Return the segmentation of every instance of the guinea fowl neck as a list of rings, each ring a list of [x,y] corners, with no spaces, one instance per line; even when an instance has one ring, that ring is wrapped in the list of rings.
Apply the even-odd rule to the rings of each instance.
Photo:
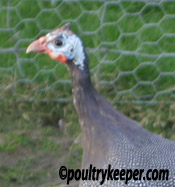
[[[74,91],[76,89],[79,89],[83,91],[86,91],[93,87],[92,83],[91,82],[90,74],[88,64],[88,58],[86,54],[85,53],[85,57],[82,63],[83,65],[84,63],[83,68],[83,69],[76,65],[72,62],[68,63],[68,68],[71,74],[72,82]]]
[[[76,109],[78,113],[79,117],[88,115],[88,112],[87,112],[89,104],[94,103],[95,93],[96,91],[91,81],[89,69],[88,64],[88,60],[87,55],[84,59],[84,61],[82,62],[84,65],[83,69],[82,69],[74,63],[72,62],[67,63],[69,71],[70,71],[72,79],[73,89],[72,88],[73,96],[73,101]]]

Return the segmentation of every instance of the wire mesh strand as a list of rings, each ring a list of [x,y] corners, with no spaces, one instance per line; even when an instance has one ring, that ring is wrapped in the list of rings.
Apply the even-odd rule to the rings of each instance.
[[[126,0],[118,1],[99,1],[51,0],[26,0],[22,1],[18,0],[2,0],[0,3],[0,52],[1,56],[0,63],[0,98],[6,98],[6,91],[11,90],[14,97],[20,100],[52,100],[60,102],[69,102],[71,99],[71,85],[70,76],[63,64],[54,62],[45,55],[37,54],[26,55],[25,50],[29,43],[51,30],[68,22],[72,23],[72,28],[83,40],[89,56],[93,82],[103,95],[115,102],[126,103],[173,103],[175,98],[174,94],[175,90],[175,30],[174,26],[175,16],[175,2],[166,0],[156,1],[137,0],[137,1]]]

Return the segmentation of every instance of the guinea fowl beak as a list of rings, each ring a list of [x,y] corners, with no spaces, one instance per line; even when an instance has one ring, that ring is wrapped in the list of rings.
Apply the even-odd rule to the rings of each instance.
[[[44,36],[41,37],[37,40],[36,40],[29,45],[26,51],[26,53],[35,52],[43,53],[47,52],[48,49],[46,43],[47,38]]]

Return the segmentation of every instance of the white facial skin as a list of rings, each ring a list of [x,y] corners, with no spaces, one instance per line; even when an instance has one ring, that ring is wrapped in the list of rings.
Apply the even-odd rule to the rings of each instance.
[[[74,35],[76,34],[71,34],[71,35],[68,33],[63,31],[58,34],[60,35],[53,35],[50,33],[49,32],[46,36],[50,42],[49,41],[47,47],[48,45],[49,50],[51,50],[53,54],[57,55],[60,54],[64,55],[68,60],[73,60],[74,64],[79,67],[79,69],[83,70],[84,68],[84,61],[85,57],[83,49],[83,46],[81,41],[78,36]],[[57,45],[56,40],[58,39],[60,43],[61,41],[61,45]]]

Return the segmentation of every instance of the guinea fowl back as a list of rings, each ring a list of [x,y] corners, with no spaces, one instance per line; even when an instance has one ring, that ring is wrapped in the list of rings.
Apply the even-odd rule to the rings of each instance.
[[[113,108],[111,104],[100,95],[93,86],[91,82],[88,65],[88,59],[84,48],[82,42],[79,37],[72,32],[69,25],[66,25],[46,35],[35,41],[28,47],[27,52],[35,51],[48,54],[53,60],[60,61],[66,64],[71,74],[73,86],[73,99],[76,110],[78,114],[80,123],[82,128],[83,146],[83,159],[82,168],[89,168],[90,164],[100,169],[106,169],[110,163],[113,169],[144,169],[145,171],[149,169],[169,169],[169,180],[157,181],[140,179],[142,180],[130,180],[127,185],[124,181],[118,180],[113,181],[111,180],[106,180],[103,186],[117,186],[122,187],[127,186],[131,186],[135,187],[140,186],[157,187],[166,186],[168,187],[175,186],[175,142],[166,139],[151,133],[144,129],[134,121],[130,119]],[[80,186],[90,187],[91,186],[99,186],[99,181],[92,181],[89,180],[85,181],[81,181]]]
[[[96,99],[92,99],[96,101],[93,106],[95,106],[94,110],[88,113],[88,117],[84,118],[89,120],[79,121],[82,125],[83,133],[83,147],[84,151],[83,162],[83,168],[89,168],[90,163],[98,168],[107,168],[110,163],[113,169],[144,169],[145,171],[149,169],[169,169],[169,181],[130,181],[127,185],[122,181],[106,181],[106,186],[140,186],[175,186],[175,142],[166,139],[156,135],[144,129],[134,121],[130,119],[116,110],[101,96],[97,93],[94,93]],[[88,181],[83,181],[80,186],[99,185],[99,180],[98,182]],[[89,106],[85,105],[87,107],[86,111],[89,111]],[[88,103],[92,103],[89,100]]]

